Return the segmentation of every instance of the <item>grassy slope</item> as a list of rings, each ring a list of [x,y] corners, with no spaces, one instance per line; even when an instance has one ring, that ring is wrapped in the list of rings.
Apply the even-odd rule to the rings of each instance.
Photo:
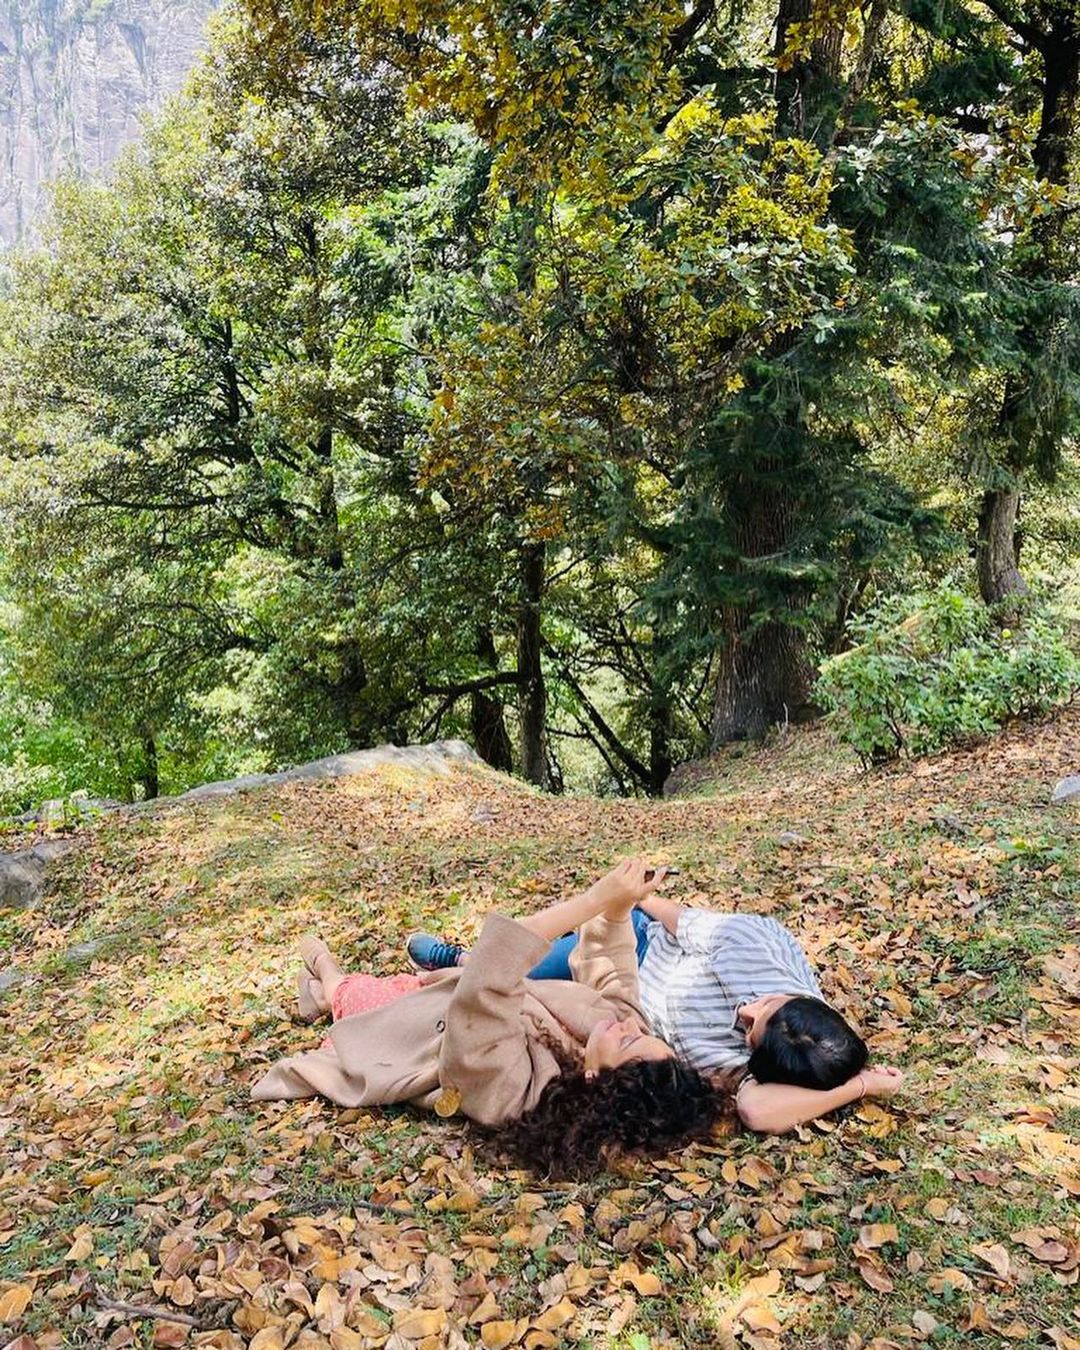
[[[1079,891],[1076,809],[1045,807],[1052,781],[1077,767],[1080,717],[1073,713],[969,752],[867,779],[844,764],[819,729],[766,752],[727,758],[695,798],[659,803],[550,800],[480,770],[423,780],[394,774],[298,786],[103,824],[39,911],[2,918],[15,962],[37,977],[0,997],[0,1150],[0,1330],[34,1334],[38,1346],[202,1344],[229,1348],[485,1345],[725,1345],[724,1316],[742,1294],[754,1299],[734,1326],[748,1346],[1031,1345],[1079,1345],[1080,1094],[1075,1075],[1080,1006],[1067,989]],[[311,1031],[290,1022],[294,939],[316,927],[360,966],[401,970],[403,934],[424,924],[469,938],[489,906],[524,910],[589,878],[631,848],[681,863],[681,899],[774,913],[793,926],[825,972],[826,990],[864,1025],[879,1056],[905,1064],[909,1087],[886,1111],[870,1104],[783,1142],[741,1135],[585,1188],[552,1187],[490,1166],[457,1124],[422,1120],[408,1110],[344,1113],[318,1103],[252,1108],[245,1089],[267,1059],[312,1043]],[[100,1297],[172,1307],[210,1329],[103,1314]],[[105,938],[91,962],[70,956],[72,944]],[[1042,971],[1049,953],[1065,954],[1057,982]],[[782,849],[780,831],[797,830],[807,842]],[[472,817],[481,802],[498,812],[493,824]]]

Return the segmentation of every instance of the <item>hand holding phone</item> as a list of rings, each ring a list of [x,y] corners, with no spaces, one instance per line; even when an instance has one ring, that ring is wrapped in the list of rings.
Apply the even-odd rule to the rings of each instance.
[[[681,871],[678,867],[672,866],[668,866],[664,868],[666,877],[681,875]],[[657,869],[653,868],[646,871],[643,878],[648,882],[652,880],[656,874]]]

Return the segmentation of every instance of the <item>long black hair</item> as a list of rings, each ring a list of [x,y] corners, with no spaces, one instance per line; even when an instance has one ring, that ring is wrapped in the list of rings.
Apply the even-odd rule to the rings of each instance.
[[[523,1116],[502,1127],[494,1138],[497,1146],[510,1154],[518,1164],[542,1176],[575,1179],[593,1175],[624,1155],[664,1154],[711,1133],[714,1126],[734,1114],[731,1086],[716,1086],[696,1070],[676,1058],[661,1060],[636,1060],[586,1078],[580,1066],[569,1067],[545,1087],[535,1106]]]
[[[865,1067],[870,1056],[866,1044],[838,1012],[822,1001],[811,997],[797,997],[780,1006],[769,1018],[758,1046],[752,1051],[747,1070],[759,1083],[775,1082],[827,1091],[845,1082]]]

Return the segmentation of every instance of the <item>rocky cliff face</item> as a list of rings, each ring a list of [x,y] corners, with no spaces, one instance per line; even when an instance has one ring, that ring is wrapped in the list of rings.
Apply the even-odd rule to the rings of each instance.
[[[0,0],[0,246],[25,236],[43,202],[43,190],[52,177],[70,167],[95,173],[108,167],[122,147],[138,137],[140,116],[181,85],[203,41],[206,21],[218,0]]]

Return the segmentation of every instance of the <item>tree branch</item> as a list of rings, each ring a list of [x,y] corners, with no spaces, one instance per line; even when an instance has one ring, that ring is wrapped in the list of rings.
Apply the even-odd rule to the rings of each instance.
[[[628,749],[588,698],[580,684],[563,664],[556,657],[558,673],[578,699],[586,717],[611,751],[643,786],[647,787],[650,781],[649,768]],[[544,648],[550,656],[556,656],[549,643],[545,642]]]
[[[1043,51],[1048,40],[1049,35],[1021,16],[1013,12],[1005,0],[980,0],[981,4],[993,14],[1003,24],[1024,40],[1032,48]]]

